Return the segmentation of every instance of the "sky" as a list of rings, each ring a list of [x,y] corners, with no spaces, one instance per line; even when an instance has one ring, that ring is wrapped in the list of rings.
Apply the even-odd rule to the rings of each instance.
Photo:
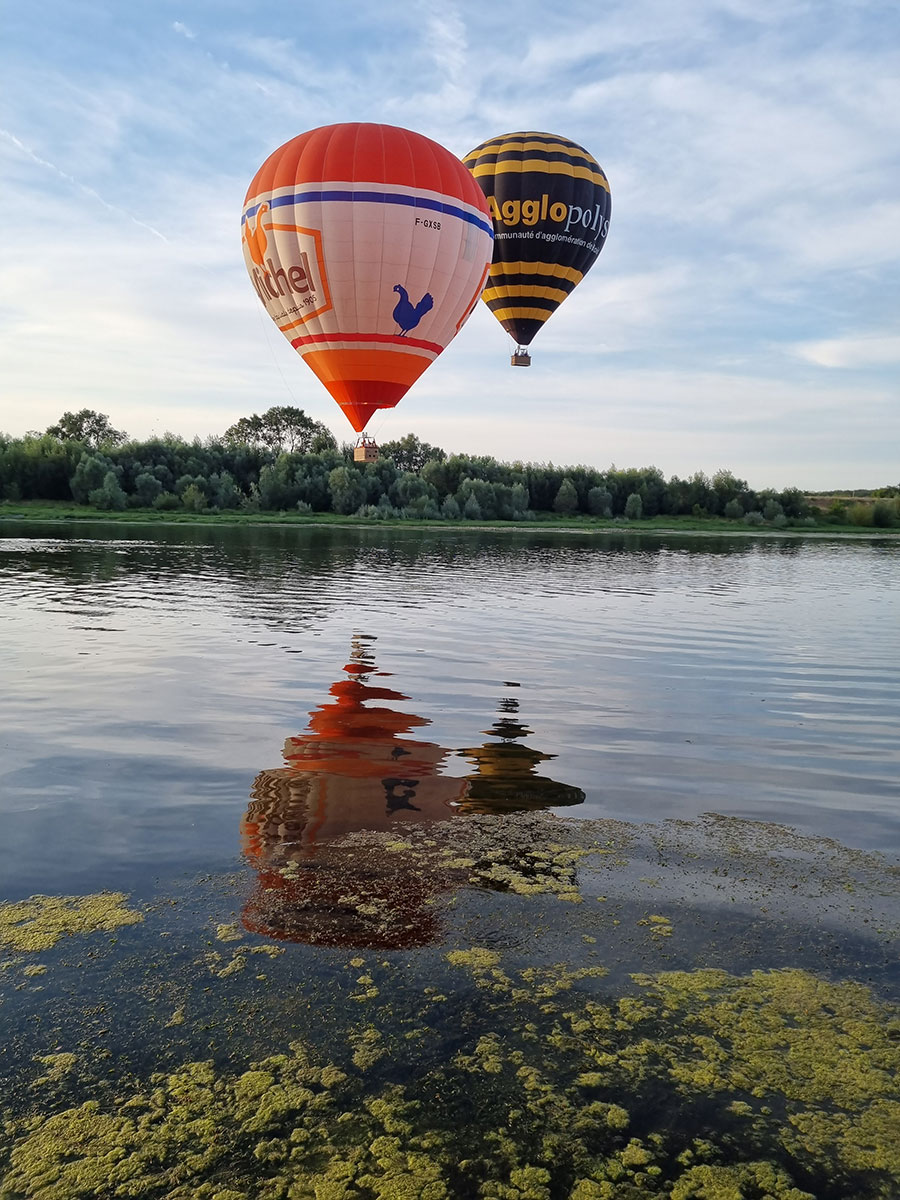
[[[399,405],[369,426],[380,442],[412,433],[446,449],[528,462],[657,467],[670,476],[728,468],[755,487],[872,488],[900,481],[900,9],[895,0],[618,0],[493,6],[470,0],[348,0],[277,7],[218,0],[165,0],[127,6],[107,0],[48,0],[39,7],[5,4],[0,19],[0,196],[7,219],[0,257],[0,430],[15,435],[48,427],[65,411],[93,407],[136,438],[170,431],[188,438],[220,434],[239,417],[279,404],[295,404],[346,441],[354,435],[333,400],[265,314],[244,269],[239,220],[246,188],[264,158],[297,133],[334,122],[368,120],[416,129],[461,157],[487,138],[523,128],[563,135],[585,146],[603,166],[612,187],[612,220],[605,248],[590,273],[536,337],[529,370],[509,367],[510,339],[483,305]]]

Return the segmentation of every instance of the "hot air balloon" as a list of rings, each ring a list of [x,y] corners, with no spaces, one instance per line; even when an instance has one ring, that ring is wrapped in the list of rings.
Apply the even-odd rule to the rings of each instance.
[[[283,333],[337,401],[356,432],[361,434],[375,411],[392,407],[452,340],[474,308],[485,283],[491,260],[493,229],[484,195],[468,170],[449,151],[420,134],[385,125],[354,123],[320,127],[289,140],[265,160],[247,190],[242,217],[242,243],[246,266],[261,303]],[[359,448],[375,444],[363,434]]]
[[[489,205],[495,232],[493,262],[482,298],[518,346],[511,360],[514,366],[531,365],[527,348],[540,328],[588,272],[603,247],[609,227],[611,204],[609,182],[597,162],[583,147],[561,136],[534,132],[518,132],[491,139],[474,148],[463,160],[481,187]]]

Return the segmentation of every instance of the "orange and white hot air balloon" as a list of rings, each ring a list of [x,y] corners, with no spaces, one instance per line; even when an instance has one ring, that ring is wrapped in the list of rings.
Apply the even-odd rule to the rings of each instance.
[[[337,401],[358,434],[377,410],[392,408],[452,339],[475,307],[486,280],[492,257],[493,226],[483,191],[465,166],[447,150],[422,135],[392,126],[354,123],[318,128],[292,139],[266,158],[247,191],[242,218],[242,241],[246,265],[257,294],[272,319]]]

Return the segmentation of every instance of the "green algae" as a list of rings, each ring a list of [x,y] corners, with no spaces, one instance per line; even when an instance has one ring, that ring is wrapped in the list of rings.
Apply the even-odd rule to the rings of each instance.
[[[538,966],[492,946],[510,942],[495,923],[472,939],[489,943],[434,952],[427,987],[401,990],[409,957],[381,961],[382,951],[338,962],[344,1006],[329,997],[334,1045],[235,1053],[230,1061],[171,1064],[151,1077],[87,1082],[72,1068],[36,1092],[32,1111],[6,1116],[6,1151],[0,1145],[0,1199],[79,1200],[110,1195],[146,1200],[313,1200],[464,1196],[538,1200],[897,1200],[900,1178],[896,1131],[900,1126],[900,1012],[883,1007],[864,986],[828,981],[797,969],[732,974],[711,969],[633,974],[627,995],[605,969],[551,961],[565,951],[537,949]],[[464,885],[553,901],[577,889],[579,868],[593,872],[592,890],[615,892],[623,881],[624,843],[592,831],[593,848],[565,840],[511,838],[490,861],[497,838],[485,821],[465,849],[409,834],[418,870],[436,863]],[[621,937],[657,964],[674,925],[642,901],[636,911],[622,911]],[[234,975],[252,954],[271,953],[273,978],[304,987],[281,946],[250,946],[244,941],[204,960],[212,974]],[[193,998],[177,1007],[178,1038],[217,1023],[215,1043],[227,1047],[231,1025]],[[579,952],[615,923],[595,905],[554,919],[571,924]],[[752,870],[741,827],[712,827],[744,859],[741,879]],[[845,861],[828,896],[851,885],[843,869],[875,872],[871,863]],[[778,863],[787,887],[807,851],[797,844],[793,863]],[[490,911],[518,911],[521,901],[499,897]],[[305,997],[288,1029],[303,1031]],[[679,920],[679,945],[691,936],[690,922]],[[696,853],[685,829],[683,859]],[[189,1053],[202,1060],[209,1037]]]
[[[245,955],[241,953],[237,953],[232,958],[227,965],[216,972],[216,977],[221,979],[230,977],[244,970],[247,965],[247,959]]]
[[[666,938],[671,937],[673,929],[672,923],[669,918],[658,914],[650,914],[645,918],[641,919],[637,922],[639,926],[647,926],[651,935],[660,938]]]
[[[216,932],[216,939],[223,942],[234,942],[242,939],[244,935],[236,921],[235,923],[221,923],[217,925]]]
[[[40,952],[52,948],[63,937],[115,930],[121,926],[139,923],[144,919],[141,913],[125,907],[126,895],[118,892],[103,892],[80,897],[35,895],[24,901],[0,903],[0,946],[18,951]]]
[[[46,1068],[45,1073],[34,1080],[35,1086],[54,1083],[61,1080],[73,1070],[77,1062],[77,1055],[72,1052],[60,1052],[53,1054],[37,1056],[35,1060]]]
[[[299,1043],[235,1069],[196,1060],[128,1086],[122,1079],[56,1113],[7,1117],[8,1154],[0,1162],[0,1196],[5,1200],[92,1200],[99,1195],[147,1200],[213,1200],[236,1195],[268,1200],[387,1200],[468,1196],[497,1200],[890,1200],[900,1190],[900,1011],[885,1007],[861,984],[829,982],[801,970],[759,971],[740,976],[710,969],[637,975],[629,995],[602,996],[593,989],[605,970],[564,964],[516,969],[490,948],[448,951],[449,966],[491,983],[477,1017],[458,1026],[459,1050],[395,1082],[388,1076],[397,1050],[376,1022],[369,1021],[348,1035],[346,1061],[322,1061],[311,1046]],[[388,1014],[395,1039],[425,1033],[423,1015]],[[74,1056],[61,1053],[40,1059],[54,1079],[73,1076]]]

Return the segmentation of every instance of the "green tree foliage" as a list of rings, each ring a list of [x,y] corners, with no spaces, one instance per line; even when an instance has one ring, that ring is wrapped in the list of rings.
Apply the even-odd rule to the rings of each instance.
[[[629,520],[638,520],[642,518],[643,514],[643,503],[641,495],[636,492],[629,494],[626,500],[624,512],[625,518]]]
[[[45,434],[60,441],[75,441],[94,448],[120,446],[128,440],[128,434],[113,428],[107,415],[85,408],[75,413],[66,411],[56,425],[48,427]]]
[[[191,512],[203,512],[208,505],[207,495],[197,483],[192,482],[186,487],[181,495],[182,504],[185,510]]]
[[[261,447],[274,452],[305,452],[319,453],[336,448],[336,439],[323,424],[312,419],[301,409],[290,406],[274,406],[261,415],[254,414],[240,419],[225,431],[224,440],[227,445],[241,445]]]
[[[355,512],[365,502],[365,490],[360,473],[352,467],[344,465],[336,467],[331,471],[328,477],[328,485],[331,497],[331,503],[335,512],[347,515]]]
[[[848,521],[885,528],[900,520],[897,500],[886,487],[878,497],[836,499],[826,514],[797,489],[757,491],[727,470],[666,479],[657,467],[598,469],[582,465],[563,467],[548,463],[501,463],[489,456],[449,455],[409,434],[397,443],[396,457],[363,465],[352,462],[352,447],[338,450],[329,434],[323,449],[314,450],[317,434],[312,432],[308,450],[280,450],[252,432],[246,437],[186,441],[169,433],[145,442],[105,443],[99,449],[79,440],[47,434],[13,438],[0,434],[0,498],[7,501],[56,500],[117,507],[123,492],[126,505],[133,508],[260,511],[358,512],[373,519],[399,518],[517,520],[554,513],[622,518],[632,496],[640,498],[641,516],[723,515],[752,524],[804,525],[816,519]],[[115,474],[116,488],[106,487],[108,473]]]
[[[573,481],[567,476],[562,481],[553,501],[553,510],[562,515],[573,515],[578,509],[578,495]]]
[[[422,441],[412,432],[400,439],[384,443],[379,449],[383,457],[392,459],[399,471],[420,472],[428,462],[443,462],[446,458],[445,450]]]
[[[145,470],[135,477],[133,497],[138,507],[152,507],[163,490],[163,485],[157,476]]]
[[[89,493],[89,502],[99,510],[124,510],[127,505],[127,497],[120,485],[115,470],[110,470],[105,473],[102,485]]]
[[[599,517],[608,518],[612,516],[612,495],[605,487],[595,486],[588,491],[588,509],[591,514]]]
[[[78,503],[85,504],[90,502],[91,493],[102,488],[107,473],[111,470],[113,465],[111,460],[100,454],[82,453],[70,482],[72,498]]]

